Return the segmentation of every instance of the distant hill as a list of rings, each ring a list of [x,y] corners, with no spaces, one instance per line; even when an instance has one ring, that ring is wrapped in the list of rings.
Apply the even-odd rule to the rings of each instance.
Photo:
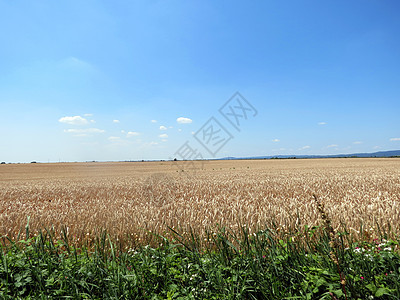
[[[393,150],[389,151],[382,151],[370,153],[356,153],[346,154],[324,155],[277,155],[265,156],[243,157],[228,157],[218,159],[220,160],[225,160],[246,159],[284,159],[297,158],[301,159],[322,158],[335,158],[356,157],[361,158],[382,157],[380,158],[387,157],[400,157],[400,150]]]

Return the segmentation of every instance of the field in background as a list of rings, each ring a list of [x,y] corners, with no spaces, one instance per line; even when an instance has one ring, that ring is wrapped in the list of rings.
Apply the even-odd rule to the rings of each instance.
[[[314,192],[323,203],[336,229],[343,222],[355,237],[375,236],[379,226],[387,230],[390,225],[392,233],[400,233],[400,159],[351,159],[206,161],[195,174],[180,169],[178,163],[168,162],[93,163],[29,164],[0,165],[0,235],[14,238],[25,226],[29,215],[31,233],[43,228],[54,228],[57,232],[64,225],[74,242],[94,238],[103,227],[116,239],[142,244],[149,243],[152,231],[167,235],[168,226],[188,234],[190,228],[201,235],[206,228],[214,228],[218,225],[237,230],[242,225],[248,226],[251,232],[275,222],[279,230],[295,226],[300,228],[305,225],[311,226],[320,224],[318,212],[312,198]],[[364,229],[360,233],[361,223]]]

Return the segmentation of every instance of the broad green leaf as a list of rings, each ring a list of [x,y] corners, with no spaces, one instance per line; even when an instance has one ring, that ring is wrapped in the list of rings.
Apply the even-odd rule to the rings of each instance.
[[[377,290],[376,286],[372,283],[369,284],[365,287],[372,292],[375,293],[376,289]]]
[[[378,288],[375,293],[376,298],[377,297],[380,297],[384,295],[389,295],[390,291],[389,289],[385,288]]]

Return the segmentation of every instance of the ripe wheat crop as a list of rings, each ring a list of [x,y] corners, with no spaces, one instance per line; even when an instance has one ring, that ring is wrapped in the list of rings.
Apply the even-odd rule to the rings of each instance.
[[[33,234],[44,228],[53,228],[57,236],[64,227],[72,241],[78,242],[92,239],[104,228],[115,240],[140,244],[150,243],[153,233],[169,236],[169,227],[178,230],[184,235],[193,231],[201,235],[207,230],[220,226],[236,231],[246,225],[250,233],[274,223],[278,231],[287,228],[320,225],[319,214],[311,195],[316,194],[324,206],[332,221],[332,226],[338,231],[343,223],[355,238],[373,237],[377,230],[384,230],[393,234],[400,233],[400,159],[316,159],[310,160],[206,161],[202,164],[198,163],[196,172],[181,169],[179,162],[81,163],[0,165],[0,235],[15,238],[30,218],[30,229]]]

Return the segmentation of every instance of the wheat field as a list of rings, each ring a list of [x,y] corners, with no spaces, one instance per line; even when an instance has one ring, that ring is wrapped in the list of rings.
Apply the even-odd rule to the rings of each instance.
[[[57,235],[63,227],[73,241],[90,240],[103,229],[116,239],[142,244],[149,243],[154,232],[169,236],[171,227],[187,235],[191,229],[200,235],[207,229],[223,226],[234,231],[245,225],[251,232],[274,223],[279,229],[319,225],[320,219],[311,194],[316,194],[325,207],[334,227],[339,230],[343,222],[355,237],[374,236],[376,230],[383,229],[395,234],[400,232],[400,159],[392,158],[378,159],[347,158],[342,159],[243,160],[229,161],[205,161],[194,166],[195,171],[184,169],[183,162],[145,162],[18,164],[0,165],[0,235],[15,239],[19,232],[23,232],[29,216],[30,231],[34,234],[44,228],[53,228]]]

